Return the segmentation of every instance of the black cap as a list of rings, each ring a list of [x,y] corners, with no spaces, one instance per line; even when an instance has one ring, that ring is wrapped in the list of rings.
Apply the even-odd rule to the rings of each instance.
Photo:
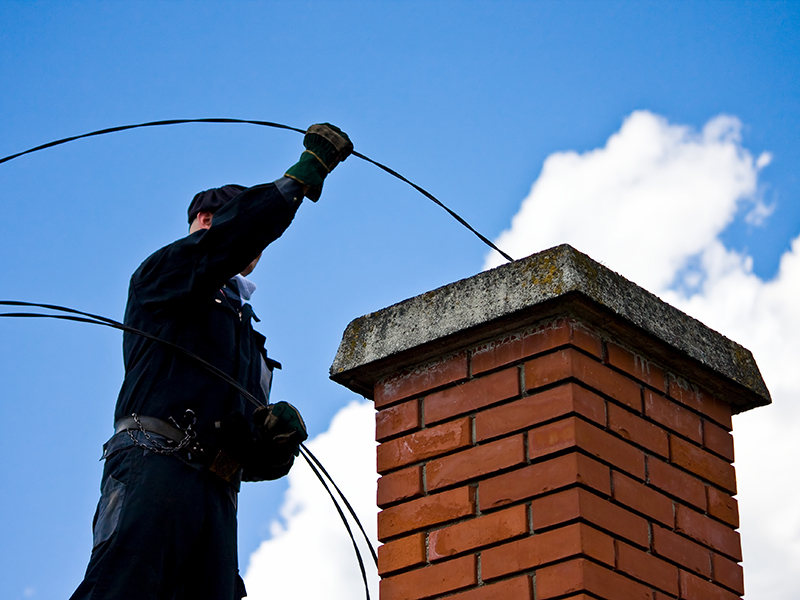
[[[235,184],[229,184],[218,188],[214,188],[200,192],[195,195],[188,208],[188,221],[190,226],[200,211],[213,213],[226,204],[246,188],[243,186]]]

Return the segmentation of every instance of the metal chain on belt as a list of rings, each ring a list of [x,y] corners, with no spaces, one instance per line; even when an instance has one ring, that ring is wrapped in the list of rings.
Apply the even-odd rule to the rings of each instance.
[[[139,447],[158,454],[169,455],[185,448],[196,435],[190,426],[184,430],[185,437],[175,446],[166,446],[155,439],[151,437],[140,421],[137,413],[132,413],[132,417],[138,426],[138,430],[142,432],[144,436],[153,446],[149,446],[138,441],[133,433],[135,430],[126,428],[126,432],[135,446]]]

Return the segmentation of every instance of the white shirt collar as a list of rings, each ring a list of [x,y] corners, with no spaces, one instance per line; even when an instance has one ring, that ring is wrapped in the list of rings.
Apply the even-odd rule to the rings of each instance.
[[[238,284],[240,296],[243,302],[249,301],[252,295],[255,291],[257,287],[256,284],[249,280],[245,277],[240,274],[234,276]]]

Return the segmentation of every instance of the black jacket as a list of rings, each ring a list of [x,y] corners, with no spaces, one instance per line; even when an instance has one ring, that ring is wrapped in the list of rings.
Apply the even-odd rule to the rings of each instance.
[[[252,328],[251,321],[257,319],[249,305],[237,306],[221,290],[233,276],[243,270],[266,246],[279,237],[291,223],[299,203],[290,204],[272,183],[247,188],[214,214],[212,228],[198,231],[157,251],[143,262],[131,277],[124,323],[178,345],[196,354],[231,376],[265,403],[266,399],[260,384],[262,354],[266,357],[263,336]],[[214,424],[238,413],[249,421],[254,407],[230,386],[195,361],[162,344],[133,334],[125,333],[123,339],[125,377],[116,406],[115,419],[136,414],[180,421],[186,409],[192,409],[198,418],[196,428],[201,438],[218,447],[225,446]]]

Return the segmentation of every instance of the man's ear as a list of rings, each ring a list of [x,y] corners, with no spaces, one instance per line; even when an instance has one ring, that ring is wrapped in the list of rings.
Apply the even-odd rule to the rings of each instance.
[[[205,211],[200,211],[197,215],[191,225],[189,230],[190,234],[203,229],[210,229],[212,221],[213,213]]]
[[[201,228],[206,229],[211,228],[213,213],[205,211],[202,211],[198,213],[199,224]]]

